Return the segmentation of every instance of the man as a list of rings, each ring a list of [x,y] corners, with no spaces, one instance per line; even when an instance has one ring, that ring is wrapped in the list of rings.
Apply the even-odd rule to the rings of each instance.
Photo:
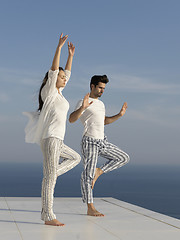
[[[91,88],[90,94],[85,95],[84,99],[79,101],[74,112],[70,114],[69,121],[72,123],[80,118],[80,119],[84,126],[84,131],[82,141],[82,157],[84,166],[84,170],[81,176],[81,189],[83,202],[87,202],[87,214],[91,216],[98,216],[100,217],[105,215],[96,210],[93,204],[93,195],[92,191],[95,183],[99,176],[105,173],[109,172],[118,168],[124,165],[129,162],[129,157],[126,153],[121,150],[116,146],[108,142],[106,136],[104,136],[104,125],[109,124],[117,120],[125,114],[127,107],[127,103],[125,102],[122,107],[122,108],[118,114],[110,117],[105,116],[105,107],[102,101],[101,102],[98,98],[102,96],[106,85],[109,81],[106,75],[96,75],[91,78],[90,88]],[[109,160],[99,168],[96,168],[98,156],[101,156]]]

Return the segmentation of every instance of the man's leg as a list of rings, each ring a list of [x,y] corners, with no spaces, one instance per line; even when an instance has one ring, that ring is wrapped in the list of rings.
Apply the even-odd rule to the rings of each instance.
[[[123,151],[115,145],[111,143],[107,142],[106,138],[103,142],[103,148],[101,148],[100,152],[100,156],[101,156],[109,160],[99,168],[105,173],[112,171],[123,166],[129,162],[129,155]]]
[[[107,141],[106,136],[105,138],[102,142],[102,145],[100,146],[99,155],[107,159],[109,159],[109,161],[108,161],[99,168],[96,168],[95,174],[94,178],[92,182],[92,188],[93,188],[95,183],[99,176],[103,174],[114,170],[121,167],[129,162],[129,158],[128,154],[123,151],[113,144],[108,142]]]
[[[96,140],[94,140],[91,138],[87,137],[83,137],[82,142],[82,157],[84,168],[84,170],[81,175],[81,186],[82,198],[83,202],[86,202],[88,207],[87,214],[93,216],[104,216],[104,215],[98,212],[95,208],[93,204],[93,199],[92,184],[92,180],[94,179],[97,162],[99,149],[99,145],[98,145]]]

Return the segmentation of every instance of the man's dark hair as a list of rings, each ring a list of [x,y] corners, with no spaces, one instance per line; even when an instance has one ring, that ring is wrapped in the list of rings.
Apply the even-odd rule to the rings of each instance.
[[[101,82],[106,84],[110,81],[109,80],[106,75],[94,75],[91,79],[90,86],[90,88],[92,83],[95,87],[96,87],[100,81]]]

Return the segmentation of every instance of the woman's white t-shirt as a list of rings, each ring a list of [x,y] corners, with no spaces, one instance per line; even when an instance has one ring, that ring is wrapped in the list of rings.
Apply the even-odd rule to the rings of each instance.
[[[57,77],[60,70],[54,70],[56,71],[49,70],[48,75],[48,79],[45,86],[41,89],[41,97],[43,102],[43,107],[40,113],[36,112],[29,112],[23,113],[29,117],[29,121],[25,129],[26,136],[25,137],[26,142],[40,144],[41,140],[50,137],[55,137],[64,140],[65,131],[66,127],[66,123],[67,113],[69,109],[69,104],[62,94],[63,87],[59,89],[60,95],[56,87]],[[66,84],[69,79],[71,72],[65,69],[66,80]]]
[[[104,139],[104,129],[105,111],[105,107],[103,102],[98,99],[90,98],[89,97],[89,102],[93,102],[90,106],[83,111],[80,117],[80,119],[82,123],[84,126],[84,130],[83,135],[97,139]],[[79,109],[82,105],[83,100],[80,100],[77,104],[75,110]]]

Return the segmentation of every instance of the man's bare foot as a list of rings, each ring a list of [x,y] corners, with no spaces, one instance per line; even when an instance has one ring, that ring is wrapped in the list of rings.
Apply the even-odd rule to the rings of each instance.
[[[92,203],[88,204],[88,206],[87,215],[91,216],[100,217],[104,217],[104,214],[101,213],[96,210],[93,204],[94,203]]]
[[[45,221],[45,225],[59,226],[63,226],[66,225],[62,223],[57,220],[58,219],[54,219],[50,221]]]
[[[103,174],[104,173],[100,168],[96,168],[94,179],[92,181],[92,185],[91,187],[93,190],[94,186],[94,185],[99,176]]]

